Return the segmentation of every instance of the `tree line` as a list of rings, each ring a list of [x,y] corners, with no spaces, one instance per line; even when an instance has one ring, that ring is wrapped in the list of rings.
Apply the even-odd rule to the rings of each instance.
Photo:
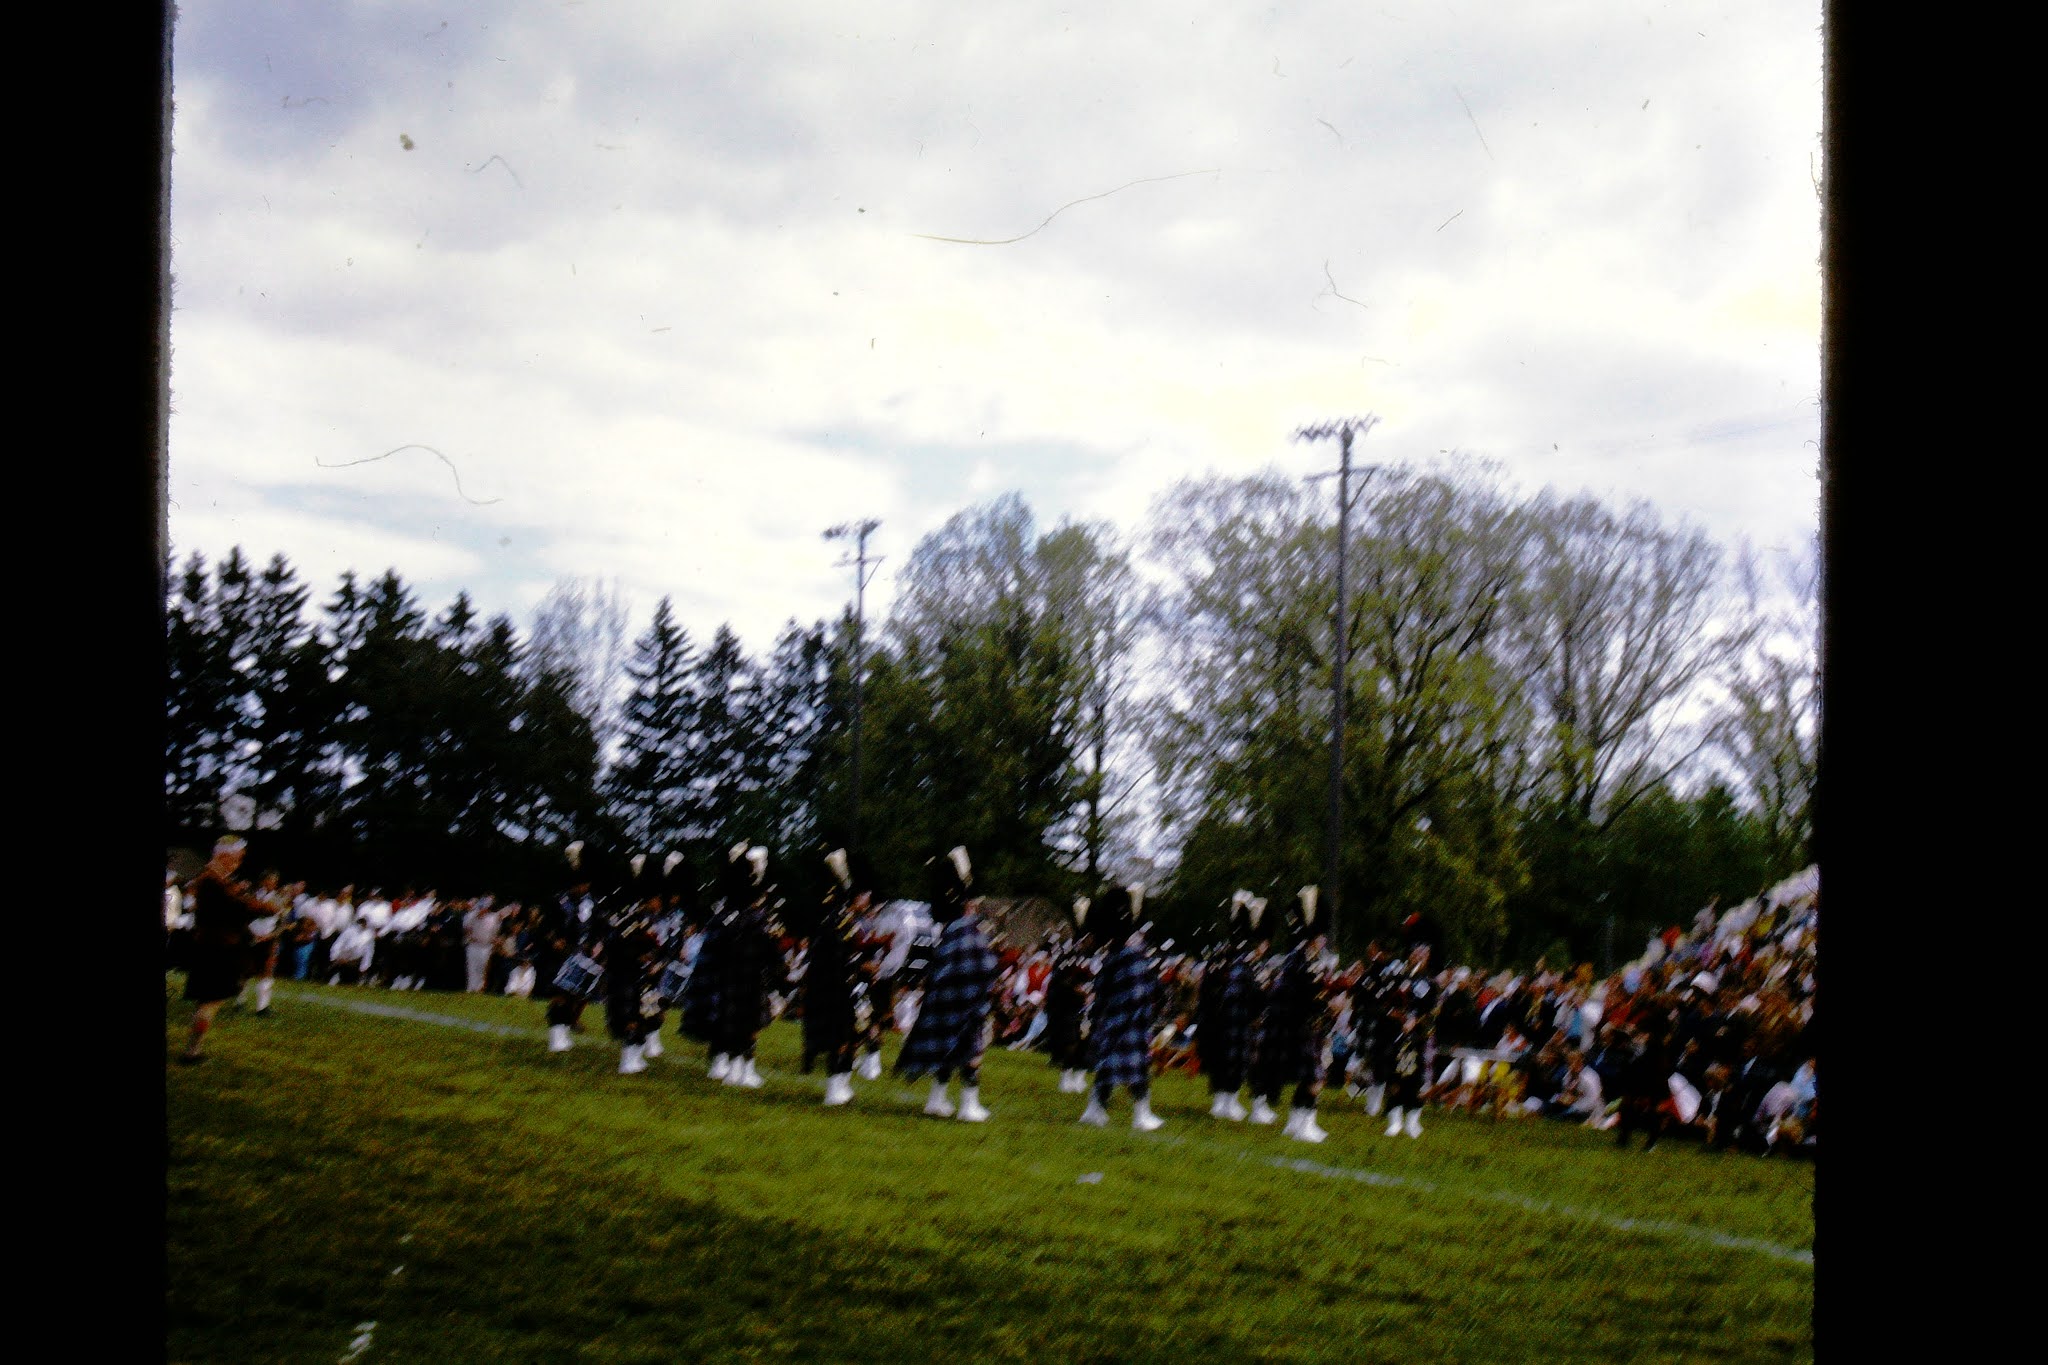
[[[909,553],[885,620],[792,621],[757,655],[726,625],[697,638],[663,598],[637,634],[617,593],[581,580],[556,585],[524,633],[505,615],[482,620],[465,592],[431,616],[393,569],[365,584],[351,571],[320,604],[281,554],[259,570],[238,548],[213,565],[194,553],[167,575],[166,840],[198,845],[225,824],[248,828],[255,854],[317,879],[541,895],[557,876],[555,849],[576,836],[686,850],[706,876],[721,850],[741,838],[780,850],[792,895],[823,893],[816,851],[847,842],[867,850],[886,889],[915,896],[931,849],[965,842],[991,893],[1066,898],[1108,875],[1145,877],[1163,933],[1186,933],[1242,885],[1281,896],[1323,876],[1335,622],[1335,510],[1296,482],[1275,475],[1184,480],[1130,534],[1101,521],[1042,527],[1015,493],[961,511]],[[1806,863],[1816,748],[1815,555],[1782,583],[1648,506],[1513,490],[1487,465],[1375,470],[1350,523],[1340,940],[1347,953],[1423,911],[1458,956],[1480,961],[1627,957],[1646,929],[1686,917],[1712,897],[1737,900]],[[862,714],[858,810],[853,770],[855,704]]]

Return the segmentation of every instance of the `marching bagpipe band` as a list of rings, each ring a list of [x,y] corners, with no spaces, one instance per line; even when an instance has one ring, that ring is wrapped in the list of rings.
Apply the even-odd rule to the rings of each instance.
[[[663,1010],[682,1004],[685,1032],[713,1044],[712,1079],[753,1089],[763,1084],[752,1056],[774,960],[777,909],[807,945],[803,1000],[806,1053],[828,1057],[826,1105],[851,1101],[852,1054],[861,1038],[866,942],[859,935],[873,881],[865,862],[841,848],[823,854],[831,882],[815,906],[784,904],[771,880],[766,848],[737,842],[723,860],[694,971],[681,958],[680,947],[697,918],[696,884],[682,854],[621,856],[578,840],[563,851],[570,870],[556,922],[571,946],[554,975],[550,1046],[570,1021],[555,1019],[556,1006],[621,995],[622,1072],[642,1071]],[[1186,941],[1202,963],[1193,1034],[1212,1093],[1211,1117],[1273,1124],[1281,1091],[1296,1089],[1284,1134],[1309,1143],[1326,1140],[1314,1116],[1330,974],[1322,957],[1327,931],[1317,923],[1319,888],[1307,884],[1283,911],[1246,889],[1234,893],[1215,922],[1197,925]],[[1086,1093],[1091,1069],[1097,1081],[1084,1122],[1094,1122],[1116,1084],[1135,1092],[1134,1126],[1147,1132],[1163,1122],[1149,1112],[1150,1033],[1161,988],[1142,910],[1143,887],[1109,886],[1073,901],[1071,929],[1052,945],[1047,1045],[1064,1093]],[[934,1077],[926,1113],[981,1122],[978,1072],[997,961],[969,910],[973,867],[963,846],[926,860],[932,918],[943,930],[921,1005],[896,1068],[904,1078]],[[1359,1051],[1372,1053],[1375,1073],[1392,1070],[1417,1038],[1415,1009],[1428,982],[1413,962],[1395,958],[1359,981],[1352,999],[1385,1004],[1393,1048],[1372,1047],[1361,1022]],[[1403,1105],[1390,1132],[1417,1131],[1418,1109]],[[958,1111],[944,1093],[956,1069],[964,1082]],[[1238,1099],[1245,1079],[1253,1081],[1254,1105],[1248,1112]]]

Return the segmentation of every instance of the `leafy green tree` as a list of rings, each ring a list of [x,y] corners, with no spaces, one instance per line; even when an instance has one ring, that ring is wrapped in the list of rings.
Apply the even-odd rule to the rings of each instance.
[[[1513,619],[1523,524],[1513,500],[1486,477],[1391,470],[1373,480],[1352,555],[1360,570],[1350,601],[1345,743],[1342,944],[1350,952],[1411,909],[1427,905],[1454,935],[1476,944],[1499,939],[1507,901],[1526,875],[1511,816],[1525,766],[1527,710],[1501,644]],[[1229,895],[1230,883],[1285,892],[1321,877],[1329,755],[1334,530],[1295,486],[1276,477],[1185,482],[1154,509],[1152,545],[1172,576],[1162,611],[1176,688],[1155,740],[1174,817],[1194,818],[1176,887],[1201,904]]]
[[[877,755],[873,803],[879,820],[921,832],[927,850],[955,842],[967,844],[976,859],[978,882],[996,892],[1062,892],[1077,881],[1066,867],[1054,833],[1079,804],[1082,777],[1076,762],[1084,691],[1072,600],[1055,601],[1044,543],[1021,496],[1009,494],[958,514],[918,543],[906,562],[898,600],[889,622],[890,659],[877,658],[870,689],[872,730],[917,735],[918,751]]]
[[[1818,631],[1819,553],[1817,541],[1782,565],[1776,601],[1754,554],[1745,553],[1737,567],[1743,602],[1757,625],[1751,647],[1726,659],[1719,677],[1724,695],[1707,736],[1761,822],[1775,872],[1786,876],[1806,865],[1811,855],[1813,798],[1819,767],[1819,675],[1814,662]]]

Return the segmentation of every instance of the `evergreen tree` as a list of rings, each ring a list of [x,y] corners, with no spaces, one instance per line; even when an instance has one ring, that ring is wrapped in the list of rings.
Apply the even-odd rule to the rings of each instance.
[[[696,708],[692,686],[693,652],[687,632],[675,619],[670,599],[664,596],[657,604],[648,630],[636,640],[625,670],[632,688],[619,710],[619,750],[605,784],[608,809],[635,843],[649,845],[668,839],[689,822]]]
[[[758,780],[758,767],[752,758],[758,672],[729,625],[720,625],[710,646],[699,655],[689,673],[696,711],[689,751],[692,760],[686,786],[687,796],[677,812],[683,837],[693,846],[706,850],[722,847],[742,839],[757,842],[771,841],[775,831],[760,824],[762,815],[752,784]]]
[[[230,725],[229,683],[219,665],[211,582],[204,557],[195,551],[171,584],[166,611],[166,708],[165,797],[169,839],[197,842],[216,831]]]
[[[255,801],[258,825],[300,833],[313,827],[333,783],[323,764],[332,726],[325,648],[304,612],[309,593],[282,555],[276,555],[255,582],[250,596],[248,685],[250,690],[247,794]]]

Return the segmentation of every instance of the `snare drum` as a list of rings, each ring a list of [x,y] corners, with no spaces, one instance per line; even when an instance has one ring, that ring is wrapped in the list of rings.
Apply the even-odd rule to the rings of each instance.
[[[587,1000],[596,996],[602,983],[603,968],[587,954],[577,953],[564,962],[553,983],[554,988],[558,991]]]

